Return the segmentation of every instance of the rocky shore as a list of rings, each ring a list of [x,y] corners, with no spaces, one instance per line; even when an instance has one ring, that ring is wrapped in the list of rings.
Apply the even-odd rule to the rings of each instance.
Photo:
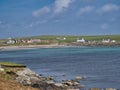
[[[115,46],[120,46],[120,42],[110,43],[112,42],[108,43],[96,42],[92,42],[88,43],[90,42],[86,42],[80,43],[74,42],[67,45],[70,46],[88,46],[92,47],[95,46],[96,47],[103,46],[107,47],[105,46],[111,47],[109,46],[114,46],[117,47]]]
[[[79,90],[84,88],[84,86],[82,85],[80,85],[80,83],[78,79],[80,79],[80,77],[79,77],[74,80],[64,80],[60,83],[55,82],[55,81],[54,77],[50,76],[47,77],[37,74],[28,68],[24,67],[26,66],[22,67],[23,66],[19,67],[15,67],[11,66],[13,67],[8,66],[10,67],[3,65],[1,65],[0,68],[0,72],[4,72],[11,77],[11,79],[25,86],[30,86],[34,88],[38,88],[40,90]]]
[[[13,88],[11,89],[10,90],[118,90],[120,89],[108,88],[104,89],[94,88],[87,89],[84,85],[82,85],[79,81],[83,79],[86,79],[86,77],[77,76],[74,80],[62,80],[61,83],[56,82],[54,78],[55,77],[49,76],[46,77],[39,74],[37,74],[25,66],[26,65],[20,66],[17,67],[16,65],[14,68],[13,64],[12,66],[6,65],[0,65],[0,78],[1,76],[0,83],[0,88],[1,86],[0,90],[4,90],[4,89],[5,88],[6,88],[5,90],[8,90],[9,87]],[[3,86],[5,86],[5,82],[7,86],[7,82],[8,84],[8,86],[6,87]],[[24,87],[26,88],[21,88]],[[9,82],[10,80],[10,84]]]
[[[79,81],[76,80],[78,79],[74,80],[64,80],[60,83],[55,82],[54,77],[51,76],[45,77],[41,75],[39,75],[27,68],[23,68],[25,69],[16,72],[17,77],[15,77],[15,80],[20,83],[24,85],[28,85],[33,87],[38,88],[41,90],[79,90],[80,88],[84,88],[84,87],[80,85]]]

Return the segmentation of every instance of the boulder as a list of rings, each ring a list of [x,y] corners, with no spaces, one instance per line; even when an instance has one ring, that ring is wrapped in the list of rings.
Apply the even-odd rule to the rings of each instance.
[[[30,75],[36,75],[35,72],[34,72],[27,68],[25,68],[25,69],[21,71],[17,71],[16,74],[20,75],[18,76]]]
[[[79,81],[73,80],[63,80],[62,83],[63,85],[72,86],[79,86],[80,85]]]
[[[50,81],[46,81],[46,83],[51,84],[55,84],[54,80],[48,80]]]
[[[36,74],[34,74],[36,73],[27,68],[23,69],[25,70],[17,71],[16,74],[18,75],[15,80],[18,82],[19,82],[24,85],[32,85],[40,81],[40,77]]]

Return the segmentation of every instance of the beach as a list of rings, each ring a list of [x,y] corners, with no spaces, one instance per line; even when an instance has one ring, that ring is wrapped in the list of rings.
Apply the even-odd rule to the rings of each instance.
[[[14,46],[15,45],[7,46],[0,46],[0,50],[13,50],[26,49],[39,48],[53,48],[66,47],[65,45],[60,45],[53,44],[49,45],[28,45]]]

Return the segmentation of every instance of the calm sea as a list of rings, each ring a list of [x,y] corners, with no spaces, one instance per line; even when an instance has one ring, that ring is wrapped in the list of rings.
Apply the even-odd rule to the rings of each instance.
[[[60,81],[64,79],[73,79],[77,76],[85,76],[87,77],[86,80],[81,81],[81,84],[84,84],[87,88],[92,87],[105,88],[109,87],[114,88],[120,88],[120,47],[73,47],[69,48],[46,48],[42,49],[38,48],[34,49],[14,50],[1,50],[0,53],[0,61],[8,61],[25,64],[26,65],[31,69],[35,71],[36,73],[41,74],[47,76],[54,76],[57,81]]]

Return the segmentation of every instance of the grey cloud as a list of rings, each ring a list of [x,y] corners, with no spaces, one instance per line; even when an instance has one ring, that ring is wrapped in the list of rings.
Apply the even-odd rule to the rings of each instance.
[[[106,13],[110,12],[117,11],[119,10],[119,6],[114,4],[105,4],[105,5],[101,7],[101,8],[96,11],[99,13]]]

